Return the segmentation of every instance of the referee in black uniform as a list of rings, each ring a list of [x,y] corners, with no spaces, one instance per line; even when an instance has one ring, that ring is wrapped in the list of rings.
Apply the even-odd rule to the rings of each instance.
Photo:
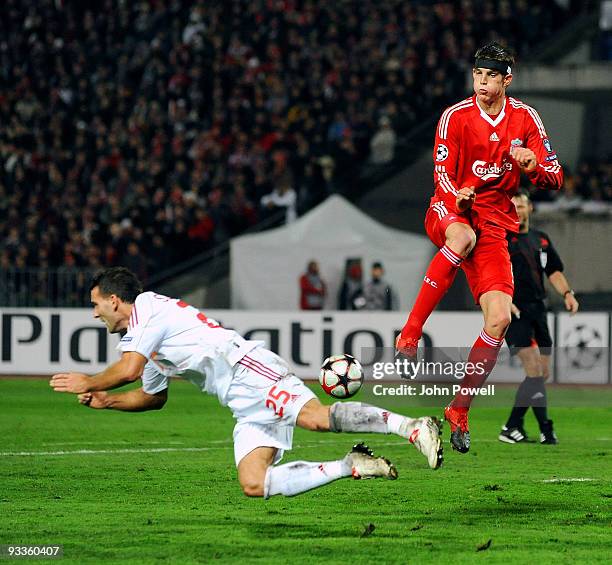
[[[540,428],[540,444],[557,444],[552,422],[547,416],[545,381],[549,378],[552,340],[548,329],[546,307],[544,301],[546,294],[543,277],[545,273],[553,287],[564,299],[566,309],[573,314],[577,312],[579,305],[563,272],[563,264],[547,234],[535,229],[530,229],[529,220],[533,207],[526,193],[519,193],[513,199],[520,222],[520,234],[508,234],[508,247],[511,258],[515,284],[512,308],[512,320],[505,337],[512,354],[518,355],[527,376],[517,390],[514,406],[507,422],[500,432],[499,440],[511,444],[527,441],[527,435],[524,429],[524,416],[531,405]]]

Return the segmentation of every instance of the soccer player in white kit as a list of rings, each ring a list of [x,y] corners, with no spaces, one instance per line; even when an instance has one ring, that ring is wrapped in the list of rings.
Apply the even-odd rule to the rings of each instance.
[[[344,477],[364,478],[375,477],[397,478],[397,470],[387,459],[375,456],[361,443],[344,457],[335,461],[321,462],[300,461],[277,465],[285,450],[291,449],[294,426],[316,431],[394,433],[408,440],[426,457],[430,467],[436,469],[442,464],[442,450],[437,421],[432,417],[410,418],[359,402],[339,402],[325,407],[280,357],[263,347],[263,342],[247,340],[234,331],[226,329],[183,301],[150,292],[143,292],[141,283],[131,271],[122,267],[113,267],[97,273],[91,282],[91,299],[95,316],[105,323],[110,333],[120,333],[120,359],[100,373],[91,377],[81,373],[61,373],[53,376],[49,382],[55,391],[79,394],[78,402],[91,408],[136,411],[162,409],[167,399],[169,376],[185,377],[205,392],[216,395],[222,405],[230,408],[237,422],[233,434],[235,459],[240,485],[247,496],[295,495]],[[106,392],[141,378],[142,388],[114,394]]]

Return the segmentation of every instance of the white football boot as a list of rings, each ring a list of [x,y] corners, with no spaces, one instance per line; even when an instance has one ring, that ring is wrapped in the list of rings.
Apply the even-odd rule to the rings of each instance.
[[[363,479],[379,477],[384,477],[392,480],[397,479],[398,473],[394,465],[387,459],[383,457],[375,457],[370,449],[361,442],[352,448],[345,458],[345,460],[351,467],[353,479]]]
[[[413,426],[408,418],[400,428],[400,435],[408,439],[426,458],[431,469],[437,469],[443,464],[443,449],[440,434],[441,426],[437,418],[433,417],[424,417],[416,419],[416,425]]]

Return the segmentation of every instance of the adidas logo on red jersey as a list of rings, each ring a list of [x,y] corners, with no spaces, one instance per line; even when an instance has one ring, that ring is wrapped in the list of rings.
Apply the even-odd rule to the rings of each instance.
[[[496,132],[493,132],[489,138],[490,142],[491,141],[499,142],[499,138]]]

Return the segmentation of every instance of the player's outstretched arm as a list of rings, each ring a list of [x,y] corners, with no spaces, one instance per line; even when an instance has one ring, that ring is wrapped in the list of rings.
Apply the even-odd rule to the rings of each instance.
[[[137,412],[161,409],[165,404],[167,400],[167,389],[152,395],[144,392],[142,388],[122,393],[110,394],[104,391],[84,393],[78,396],[79,403],[94,409],[111,409],[124,411]]]
[[[62,373],[54,375],[50,381],[50,386],[57,392],[66,392],[79,394],[83,393],[110,390],[135,381],[141,376],[144,370],[147,360],[144,356],[136,352],[123,352],[121,359],[100,373],[90,377],[82,373]]]
[[[94,409],[111,409],[123,411],[138,412],[152,410],[159,410],[164,406],[167,400],[167,389],[152,395],[144,392],[142,388],[126,392],[114,394],[109,394],[103,391],[83,393],[78,396],[79,403]]]

